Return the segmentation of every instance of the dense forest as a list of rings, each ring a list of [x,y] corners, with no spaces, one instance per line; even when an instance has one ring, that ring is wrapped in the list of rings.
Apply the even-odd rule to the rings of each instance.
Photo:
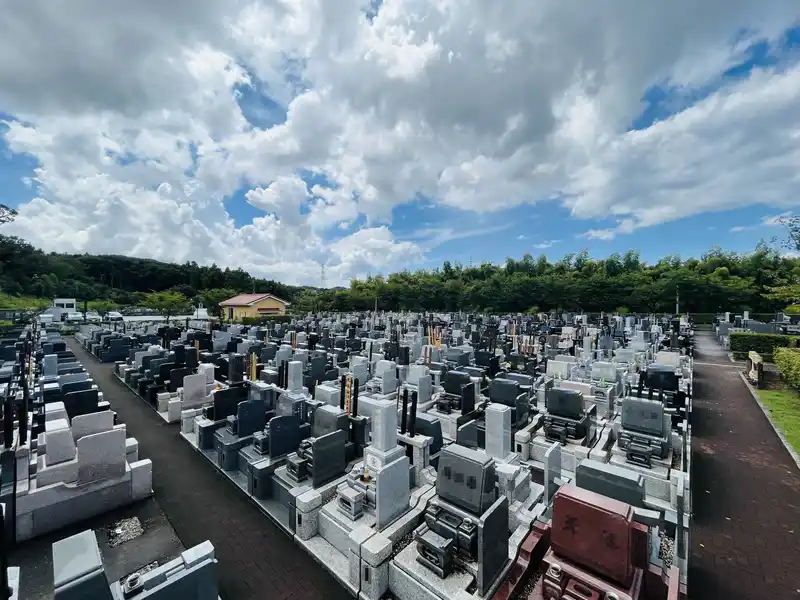
[[[673,312],[677,291],[682,312],[713,313],[722,310],[749,310],[755,313],[772,312],[800,299],[774,293],[776,288],[796,289],[800,276],[800,260],[786,257],[763,243],[751,254],[729,253],[715,247],[701,257],[686,260],[670,255],[653,264],[645,264],[635,250],[596,261],[585,252],[566,256],[556,262],[549,262],[545,254],[535,258],[527,253],[521,260],[509,259],[502,265],[484,264],[472,267],[445,262],[441,268],[427,271],[404,272],[352,281],[349,288],[321,289],[290,286],[271,280],[253,278],[241,269],[232,270],[190,263],[176,264],[122,256],[71,255],[42,252],[18,238],[0,235],[0,291],[7,295],[46,298],[61,296],[125,306],[141,305],[149,292],[173,291],[216,311],[219,302],[239,292],[270,292],[291,302],[293,311],[369,309],[377,302],[380,309],[481,310],[506,313],[556,309],[594,311]]]
[[[339,310],[352,308],[365,309],[372,307],[377,295],[379,308],[468,310],[477,309],[500,313],[546,311],[553,309],[595,311],[674,312],[676,292],[680,294],[680,310],[696,313],[712,313],[722,310],[749,310],[756,313],[771,312],[796,300],[779,294],[776,299],[768,298],[775,290],[800,278],[800,260],[781,257],[779,252],[762,245],[753,254],[739,255],[714,248],[698,259],[682,260],[675,256],[666,257],[652,265],[644,264],[635,250],[601,260],[592,260],[586,252],[566,256],[552,264],[543,254],[538,259],[526,254],[521,260],[508,259],[504,265],[486,264],[470,268],[445,262],[442,268],[430,271],[404,272],[352,282],[349,289],[341,291],[302,291],[295,300],[297,305],[312,305]]]
[[[178,264],[161,262],[156,260],[106,255],[80,255],[45,253],[35,248],[20,238],[0,235],[0,291],[8,295],[45,298],[66,297],[82,300],[106,300],[123,307],[141,304],[149,292],[174,291],[194,300],[209,296],[204,303],[211,305],[241,292],[259,291],[287,299],[293,298],[302,288],[288,286],[276,281],[254,278],[241,269],[221,269],[215,265],[203,266],[193,262]]]

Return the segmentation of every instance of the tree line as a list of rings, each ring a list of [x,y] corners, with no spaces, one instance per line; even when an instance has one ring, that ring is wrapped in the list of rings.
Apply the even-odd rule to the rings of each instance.
[[[376,305],[383,310],[478,310],[499,313],[539,312],[556,309],[586,311],[673,312],[679,295],[681,312],[712,313],[725,310],[769,313],[800,301],[800,260],[785,255],[761,242],[753,253],[739,254],[714,247],[699,258],[665,257],[652,265],[642,261],[637,250],[593,260],[585,251],[552,262],[543,254],[536,258],[528,253],[520,259],[509,258],[502,266],[488,263],[470,267],[445,261],[440,269],[408,271],[353,280],[348,288],[321,289],[286,285],[274,280],[254,278],[242,269],[222,269],[215,265],[203,266],[193,262],[178,264],[122,256],[45,253],[18,238],[0,235],[0,289],[6,297],[74,297],[104,311],[127,306],[154,306],[153,293],[162,293],[173,305],[200,301],[213,313],[218,312],[220,302],[239,293],[271,293],[292,303],[294,312],[368,310]]]
[[[300,309],[363,310],[374,308],[376,298],[379,309],[442,310],[484,310],[497,313],[537,312],[557,309],[573,311],[674,312],[678,295],[681,312],[706,313],[748,310],[754,313],[766,313],[781,309],[796,300],[775,293],[800,278],[800,260],[784,256],[762,243],[752,254],[741,254],[727,252],[715,247],[698,259],[683,260],[676,256],[668,256],[653,264],[645,264],[635,250],[595,261],[584,251],[551,263],[545,255],[535,258],[528,253],[520,260],[510,258],[502,265],[485,264],[473,267],[445,262],[441,268],[426,271],[404,272],[352,281],[348,290],[302,290],[295,299],[295,306]]]
[[[240,292],[253,292],[270,293],[290,301],[301,288],[286,285],[274,280],[256,278],[241,269],[223,269],[215,265],[206,266],[191,262],[179,264],[139,258],[111,255],[45,253],[17,237],[0,235],[0,291],[8,295],[41,298],[66,297],[105,303],[115,306],[142,306],[150,294],[160,292],[171,292],[179,294],[190,301],[207,300],[206,305],[213,305]]]

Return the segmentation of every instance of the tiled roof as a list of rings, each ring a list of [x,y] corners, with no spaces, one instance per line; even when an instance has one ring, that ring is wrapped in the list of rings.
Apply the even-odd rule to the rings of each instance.
[[[285,305],[288,307],[289,303],[271,294],[241,294],[220,303],[220,306],[251,306],[257,302],[265,298],[272,298]]]

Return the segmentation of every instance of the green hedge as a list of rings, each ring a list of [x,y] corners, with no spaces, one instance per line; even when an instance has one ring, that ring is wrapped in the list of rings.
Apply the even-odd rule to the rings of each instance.
[[[690,316],[696,325],[705,325],[714,323],[718,313],[690,313]],[[756,320],[768,323],[774,320],[775,316],[775,313],[758,313],[750,312],[749,315],[750,319]],[[742,314],[743,311],[736,311],[735,314]],[[733,316],[734,312],[731,313]]]
[[[706,325],[714,323],[717,315],[713,313],[691,313],[689,315],[696,325]]]
[[[271,316],[248,317],[241,319],[241,324],[249,326],[273,325],[277,323],[289,323],[292,319],[292,315],[269,315]]]
[[[783,378],[794,388],[800,390],[800,350],[789,348],[776,348],[774,355],[774,361]]]
[[[797,348],[797,343],[800,338],[793,336],[778,334],[767,334],[743,332],[735,332],[730,334],[730,349],[736,359],[742,360],[746,358],[749,351],[755,351],[759,353],[765,361],[772,361],[774,352],[776,348],[786,347]]]
[[[5,320],[0,320],[0,335],[5,335],[14,328],[13,322]]]

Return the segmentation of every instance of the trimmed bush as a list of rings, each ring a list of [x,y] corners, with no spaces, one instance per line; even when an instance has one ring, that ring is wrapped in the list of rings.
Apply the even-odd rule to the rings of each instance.
[[[774,355],[774,362],[781,374],[788,384],[796,389],[800,390],[800,350],[791,348],[776,348]]]
[[[715,322],[718,313],[688,313],[691,317],[696,325],[702,325],[711,324]],[[775,313],[758,313],[750,312],[749,316],[751,320],[756,320],[768,323],[772,321],[775,317]],[[731,311],[732,317],[734,314],[741,315],[743,311],[739,310]]]
[[[730,349],[736,359],[742,360],[747,357],[748,352],[755,351],[759,353],[765,361],[772,361],[774,352],[776,348],[786,347],[797,348],[798,337],[779,334],[767,334],[743,332],[730,333]]]
[[[287,323],[291,322],[292,316],[290,315],[268,315],[270,316],[247,317],[241,319],[241,324],[248,326],[254,326],[273,325],[277,323]]]
[[[715,319],[717,315],[713,313],[689,313],[689,315],[696,325],[708,325],[714,323]]]

